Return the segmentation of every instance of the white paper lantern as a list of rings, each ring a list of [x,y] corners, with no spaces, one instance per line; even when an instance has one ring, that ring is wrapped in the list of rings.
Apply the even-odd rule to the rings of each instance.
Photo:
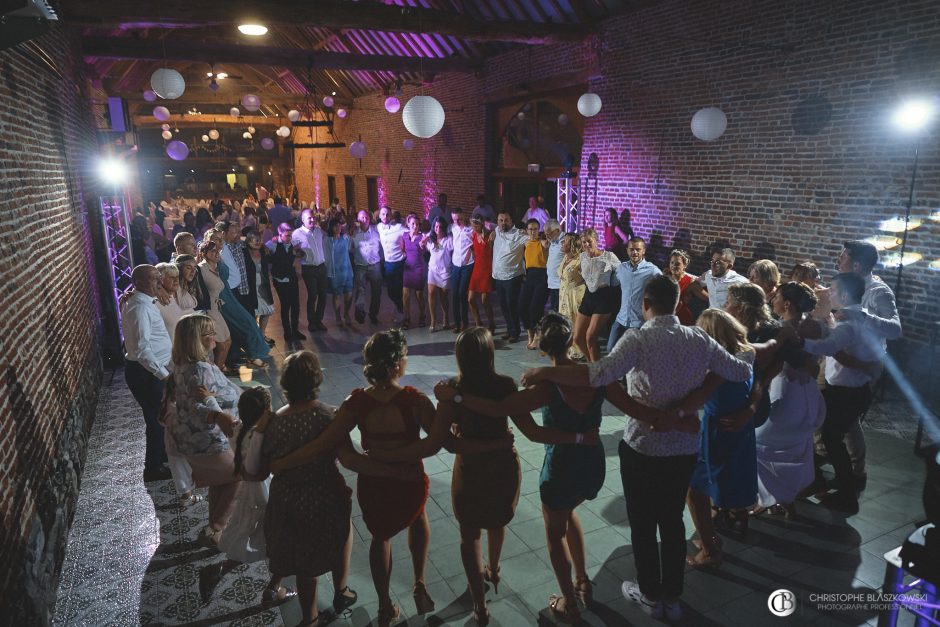
[[[240,113],[240,110],[236,107],[232,107],[230,110],[230,115],[234,117],[239,117]]]
[[[154,102],[157,100],[157,96],[155,92],[149,89],[143,92],[143,99],[147,102]]]
[[[170,125],[166,123],[165,123],[161,125],[161,129],[162,131],[166,131],[170,130]]]
[[[324,106],[327,107],[331,107],[334,105],[334,101],[333,97],[329,96],[325,96],[322,100]]]
[[[248,133],[253,135],[256,131],[255,127],[251,126],[250,125],[247,129],[247,131]]]
[[[403,146],[405,150],[411,151],[414,147],[414,140],[413,140],[409,138],[404,140],[403,141]]]
[[[289,127],[285,126],[280,126],[277,132],[277,134],[285,139],[291,135],[291,131]]]
[[[154,108],[153,113],[154,118],[160,121],[167,121],[170,117],[170,112],[166,107],[162,106],[158,106]]]
[[[287,115],[289,121],[293,123],[298,121],[301,117],[301,113],[297,110],[291,108]]]
[[[727,127],[727,117],[721,109],[714,107],[706,107],[696,112],[693,116],[691,122],[691,129],[694,136],[703,141],[712,141],[720,137],[725,131]]]
[[[557,120],[559,124],[559,125],[563,126],[567,125],[569,121],[569,117],[567,116],[568,115],[563,113],[558,116]]]
[[[415,96],[408,101],[404,107],[402,119],[405,127],[411,134],[421,138],[430,138],[437,134],[443,126],[445,119],[445,112],[439,101],[429,96]]]
[[[154,72],[151,78],[151,88],[160,97],[166,99],[175,99],[180,97],[185,91],[185,81],[183,77],[177,70],[169,68],[160,68]]]
[[[360,159],[364,158],[367,154],[367,147],[364,143],[360,141],[356,141],[351,144],[349,148],[350,154],[355,158]]]
[[[336,111],[337,116],[342,119],[346,118],[348,114],[348,113],[346,109],[341,108]]]
[[[164,140],[168,140],[172,139],[173,135],[171,131],[167,130],[163,130],[161,134],[161,135]]]
[[[268,137],[266,137],[261,140],[261,145],[264,150],[270,150],[274,148],[274,140]]]
[[[208,132],[208,136],[213,140],[218,140],[220,135],[219,131],[215,129],[213,129]]]
[[[597,94],[590,92],[585,92],[579,99],[577,105],[578,110],[584,117],[592,117],[596,115],[600,112],[602,105],[601,99]]]
[[[259,110],[261,106],[261,99],[257,95],[251,94],[246,94],[242,99],[241,104],[250,112],[255,112]]]
[[[251,133],[249,132],[244,132],[243,135],[243,139],[249,140],[253,137]]]
[[[203,142],[208,142],[210,138],[209,137],[207,134],[203,134],[201,137],[201,138]]]
[[[395,113],[399,111],[401,107],[400,100],[395,96],[389,96],[385,101],[384,106],[385,110],[389,113]]]

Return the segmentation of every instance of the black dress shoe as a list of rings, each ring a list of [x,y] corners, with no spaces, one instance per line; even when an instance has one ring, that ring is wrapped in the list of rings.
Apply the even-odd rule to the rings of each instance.
[[[364,310],[356,310],[355,315],[355,319],[357,323],[362,324],[364,323],[366,315]]]
[[[322,322],[318,321],[314,323],[314,330],[322,332],[327,331],[327,328]]]
[[[854,491],[844,490],[839,490],[833,493],[825,495],[820,501],[823,506],[836,511],[851,514],[857,514],[859,511],[859,503]]]
[[[168,480],[172,478],[172,474],[166,465],[153,468],[145,468],[143,475],[144,483],[164,480]]]
[[[369,318],[371,323],[374,324],[378,324],[379,322],[379,320],[377,316],[375,315],[370,315]]]
[[[290,337],[289,339],[294,340],[306,340],[307,336],[298,331],[295,331]]]

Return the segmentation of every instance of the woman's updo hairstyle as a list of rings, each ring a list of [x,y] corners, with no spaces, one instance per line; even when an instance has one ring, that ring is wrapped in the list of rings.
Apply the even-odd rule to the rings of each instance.
[[[572,326],[570,321],[564,316],[556,312],[550,312],[542,318],[539,327],[540,338],[539,345],[540,350],[553,358],[565,355],[572,340]]]
[[[791,281],[778,288],[778,292],[782,298],[789,302],[801,313],[807,313],[813,311],[818,303],[818,299],[812,289],[807,285],[801,282]]]
[[[297,403],[316,399],[320,388],[324,380],[324,375],[317,354],[309,350],[304,350],[293,353],[286,358],[283,365],[279,382],[289,403]]]
[[[404,334],[398,327],[384,331],[378,332],[371,336],[364,346],[363,353],[364,362],[363,373],[367,380],[372,384],[387,381],[396,373],[399,363],[407,354],[407,342]]]

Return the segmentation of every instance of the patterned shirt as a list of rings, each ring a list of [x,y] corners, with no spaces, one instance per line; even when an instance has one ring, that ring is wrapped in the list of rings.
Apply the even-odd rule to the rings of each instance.
[[[381,262],[381,240],[378,231],[375,226],[369,226],[368,230],[360,230],[351,238],[354,245],[354,263],[358,266],[367,266],[377,264]]]
[[[223,453],[229,450],[228,440],[216,423],[209,423],[207,419],[210,413],[220,411],[236,416],[238,400],[241,394],[241,389],[225,377],[216,365],[208,362],[198,362],[179,365],[173,374],[176,386],[176,420],[172,430],[172,435],[179,452],[185,455],[193,455]],[[197,396],[197,389],[200,385],[206,387],[213,396],[200,401]]]
[[[237,270],[237,277],[232,276],[238,280],[237,289],[238,293],[245,295],[249,294],[249,289],[245,259],[244,254],[244,245],[239,241],[234,243],[226,243],[225,247],[229,250],[230,256],[234,263],[234,266]],[[232,288],[232,279],[228,283]]]
[[[708,371],[712,371],[729,381],[745,381],[753,375],[751,365],[734,357],[700,328],[683,326],[675,315],[664,315],[650,319],[639,329],[630,329],[626,331],[612,352],[597,362],[587,364],[590,385],[594,387],[604,386],[626,375],[626,392],[638,402],[659,409],[668,409],[702,384]],[[699,435],[684,433],[674,430],[667,432],[654,432],[648,423],[626,416],[623,440],[639,453],[651,456],[668,456],[693,454],[699,451]]]
[[[588,290],[593,293],[604,287],[609,287],[614,273],[621,263],[615,254],[609,251],[603,251],[599,256],[593,257],[583,251],[580,256],[581,273]]]

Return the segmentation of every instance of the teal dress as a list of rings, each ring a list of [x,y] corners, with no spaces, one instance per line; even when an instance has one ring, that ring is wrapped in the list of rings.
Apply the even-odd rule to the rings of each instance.
[[[232,344],[229,354],[235,357],[238,353],[239,349],[243,349],[250,359],[262,359],[268,357],[270,349],[263,337],[253,314],[248,312],[238,301],[228,284],[229,270],[224,262],[219,261],[218,266],[218,271],[224,287],[219,297],[223,302],[219,310],[229,328],[232,338]]]
[[[545,455],[540,477],[540,494],[542,503],[550,509],[556,511],[573,509],[581,501],[595,498],[603,484],[606,470],[605,453],[603,445],[599,443],[593,446],[571,444],[545,445]],[[602,416],[602,406],[606,396],[606,387],[597,388],[591,403],[583,413],[577,412],[566,403],[558,387],[551,383],[552,401],[542,409],[543,425],[574,433],[579,433],[599,428]]]

